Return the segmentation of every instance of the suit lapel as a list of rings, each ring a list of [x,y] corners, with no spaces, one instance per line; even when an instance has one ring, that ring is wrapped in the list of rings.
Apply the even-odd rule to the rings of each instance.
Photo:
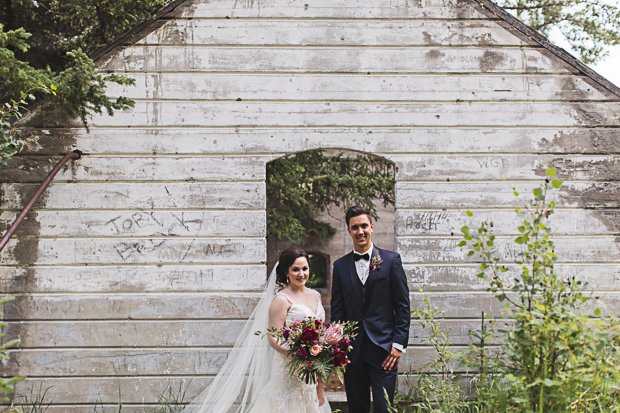
[[[362,295],[359,278],[355,265],[354,254],[350,252],[349,263],[349,270],[352,287],[354,291],[355,296],[360,308],[363,308],[362,301]]]
[[[366,296],[364,302],[365,304],[363,310],[364,314],[365,314],[369,306],[377,276],[378,270],[370,270],[368,278],[366,282]],[[379,255],[379,250],[377,247],[373,247],[373,250],[371,256],[371,263],[373,258]]]

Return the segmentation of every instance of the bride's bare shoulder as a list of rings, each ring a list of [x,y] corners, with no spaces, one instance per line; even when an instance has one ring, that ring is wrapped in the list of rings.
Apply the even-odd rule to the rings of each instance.
[[[284,308],[288,309],[291,305],[291,301],[289,297],[284,293],[280,292],[280,293],[276,294],[273,299],[270,306],[272,308]]]

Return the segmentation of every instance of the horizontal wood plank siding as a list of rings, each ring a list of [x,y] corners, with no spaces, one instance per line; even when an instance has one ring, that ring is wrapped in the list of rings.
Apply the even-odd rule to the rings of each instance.
[[[90,134],[81,129],[33,129],[24,131],[25,137],[35,142],[25,149],[25,153],[61,154],[78,148],[89,154],[282,154],[320,148],[333,149],[360,149],[364,152],[387,155],[412,153],[421,154],[449,153],[454,155],[474,153],[490,154],[491,153],[620,154],[620,128],[530,127],[447,127],[442,125],[437,127],[398,128],[394,127],[333,127],[243,128],[239,127],[219,128],[128,128],[91,127]]]
[[[545,169],[553,165],[564,184],[549,197],[559,205],[550,220],[559,256],[558,273],[585,282],[615,315],[620,306],[620,98],[470,0],[188,0],[145,32],[96,61],[99,70],[134,77],[137,86],[108,85],[108,96],[127,96],[137,101],[134,110],[92,117],[89,131],[54,107],[43,106],[25,116],[23,134],[28,146],[0,171],[0,231],[6,230],[59,158],[78,148],[85,156],[64,166],[0,257],[0,294],[17,297],[3,306],[9,337],[23,340],[4,365],[6,374],[24,374],[30,378],[16,387],[19,394],[41,384],[53,402],[47,413],[91,413],[97,401],[114,411],[120,390],[125,408],[146,413],[166,387],[187,386],[187,398],[195,396],[213,379],[259,299],[266,282],[266,163],[296,152],[315,149],[348,150],[377,155],[394,162],[396,170],[396,248],[402,257],[414,308],[421,308],[428,293],[433,306],[446,310],[441,325],[452,329],[451,340],[458,352],[473,342],[469,331],[480,327],[482,312],[496,318],[505,313],[505,306],[486,291],[489,283],[477,276],[479,263],[458,246],[461,226],[493,221],[499,253],[508,266],[507,281],[519,273],[518,265],[510,264],[520,251],[512,242],[518,231],[514,208],[522,205],[543,182]],[[435,353],[427,344],[428,332],[413,321],[408,351],[400,366],[401,373],[430,361]],[[463,213],[470,208],[475,215],[470,220]],[[584,310],[593,314],[594,302]]]
[[[542,100],[546,101],[567,100],[577,101],[605,99],[605,95],[588,85],[582,77],[571,75],[504,75],[458,75],[366,74],[285,74],[269,73],[263,74],[251,73],[242,75],[225,73],[167,73],[163,72],[147,73],[135,72],[129,76],[136,80],[136,86],[123,86],[111,83],[108,88],[108,93],[113,96],[127,96],[134,99],[149,99],[172,100],[179,98],[201,100],[247,100],[374,101],[457,101],[471,101]]]

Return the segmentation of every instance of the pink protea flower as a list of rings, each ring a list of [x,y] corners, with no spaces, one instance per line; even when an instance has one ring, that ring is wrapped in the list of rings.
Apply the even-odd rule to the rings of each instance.
[[[310,352],[312,356],[316,356],[320,353],[322,349],[321,346],[317,345],[315,345],[311,347]]]
[[[327,343],[331,345],[336,344],[342,340],[343,338],[343,329],[341,325],[332,325],[326,330],[325,335],[325,339]]]

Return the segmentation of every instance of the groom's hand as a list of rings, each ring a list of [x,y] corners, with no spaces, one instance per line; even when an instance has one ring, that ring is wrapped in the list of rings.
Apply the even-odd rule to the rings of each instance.
[[[386,370],[391,370],[395,367],[397,367],[402,354],[402,352],[393,347],[392,346],[391,352],[386,358],[382,364],[382,367]]]

